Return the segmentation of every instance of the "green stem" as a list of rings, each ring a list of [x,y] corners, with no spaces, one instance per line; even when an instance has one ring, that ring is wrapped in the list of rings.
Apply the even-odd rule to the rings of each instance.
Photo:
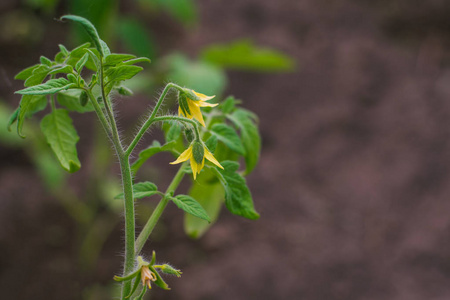
[[[84,89],[85,91],[88,95],[99,119],[102,126],[106,132],[109,138],[110,137],[111,139],[112,135],[112,129],[103,112],[97,101],[92,93],[92,91],[88,89]]]
[[[141,251],[145,243],[152,232],[164,210],[170,200],[166,197],[163,197],[155,209],[142,230],[136,240],[135,252],[138,253]],[[188,162],[184,162],[180,167],[178,171],[172,180],[169,186],[166,191],[166,195],[174,192],[180,183],[183,178],[185,173],[184,170]]]
[[[154,120],[161,105],[168,92],[171,88],[175,88],[179,89],[182,88],[177,85],[172,83],[168,83],[165,87],[159,98],[155,107],[152,112],[152,113],[145,123],[143,124],[131,143],[130,144],[125,152],[128,156],[132,153],[137,144],[148,129],[154,121]]]

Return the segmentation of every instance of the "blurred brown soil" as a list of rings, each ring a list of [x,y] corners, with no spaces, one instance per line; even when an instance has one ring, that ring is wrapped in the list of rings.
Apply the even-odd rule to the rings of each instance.
[[[191,241],[182,233],[182,215],[172,206],[155,232],[158,239],[144,249],[148,254],[154,249],[165,259],[184,271],[181,279],[169,278],[170,292],[154,289],[154,299],[276,299],[439,300],[450,299],[450,118],[450,71],[449,67],[450,5],[447,1],[299,1],[293,0],[271,1],[243,0],[239,1],[198,1],[201,13],[201,24],[193,32],[182,34],[180,40],[167,43],[167,47],[182,49],[194,55],[205,45],[247,37],[259,44],[283,50],[298,61],[298,70],[288,74],[264,74],[230,71],[228,92],[244,100],[244,106],[258,113],[264,142],[260,165],[248,179],[261,219],[255,222],[241,219],[223,211],[220,219],[200,241]],[[107,242],[95,270],[87,275],[78,269],[73,233],[75,225],[58,204],[46,194],[25,155],[1,147],[0,198],[0,288],[6,299],[81,299],[84,288],[96,282],[105,286],[120,269],[122,232],[119,226]],[[21,67],[33,63],[32,59],[22,65],[3,56],[0,61],[9,79]],[[133,118],[142,108],[131,104],[122,117],[123,124],[132,124]],[[10,85],[3,82],[0,86],[1,95],[11,103],[17,103]],[[52,23],[43,42],[53,45],[52,32],[57,26]]]

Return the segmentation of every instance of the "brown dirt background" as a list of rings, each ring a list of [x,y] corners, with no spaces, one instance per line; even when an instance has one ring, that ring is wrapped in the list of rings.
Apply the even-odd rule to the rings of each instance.
[[[169,278],[170,292],[155,289],[152,299],[276,299],[439,300],[450,299],[450,143],[450,71],[449,67],[450,5],[447,1],[361,1],[351,0],[209,1],[198,1],[201,19],[198,29],[188,32],[163,22],[159,33],[162,37],[166,30],[176,36],[161,42],[168,49],[183,49],[194,55],[205,45],[247,37],[254,39],[257,43],[282,50],[299,61],[298,71],[287,74],[264,74],[230,71],[228,92],[244,100],[244,106],[259,114],[263,146],[260,164],[248,180],[261,220],[247,221],[223,212],[217,224],[199,241],[191,241],[183,234],[181,216],[175,207],[169,209],[158,229],[162,236],[145,250],[149,253],[152,249],[184,271],[182,279]],[[85,288],[94,284],[107,285],[115,272],[119,272],[123,236],[119,225],[105,245],[101,258],[93,272],[86,274],[78,269],[73,235],[74,225],[55,200],[46,193],[25,154],[2,146],[0,153],[0,287],[3,299],[82,299]],[[44,16],[36,14],[46,24],[44,40],[34,48],[19,50],[2,45],[0,51],[0,96],[14,107],[19,99],[12,92],[20,87],[12,78],[16,71],[37,61],[40,54],[51,56],[57,43],[64,41],[64,32],[60,24]],[[122,125],[131,125],[142,106],[133,103],[122,115]],[[82,137],[88,135],[93,121],[75,120]],[[0,11],[3,15],[21,6],[15,1],[2,1]],[[80,150],[82,159],[87,159],[87,150]],[[75,174],[74,183],[83,176]]]

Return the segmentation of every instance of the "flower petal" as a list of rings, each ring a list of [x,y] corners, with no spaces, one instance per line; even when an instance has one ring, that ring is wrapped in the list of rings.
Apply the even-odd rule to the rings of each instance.
[[[212,99],[216,96],[215,95],[211,96],[203,95],[205,94],[198,93],[194,91],[193,91],[200,99],[201,100],[203,101]]]
[[[189,110],[191,111],[192,117],[196,119],[205,127],[205,124],[200,108],[196,105],[193,103],[195,102],[189,99],[188,98],[187,104],[188,102]]]
[[[208,150],[208,149],[205,148],[204,157],[214,164],[222,169],[225,169],[222,166]]]
[[[218,105],[218,103],[216,103],[214,104],[203,101],[197,101],[195,104],[200,107],[214,107]]]
[[[187,149],[178,157],[176,161],[169,163],[172,164],[177,164],[183,162],[187,160],[191,157],[192,157],[192,147],[190,147]]]
[[[197,162],[192,158],[190,160],[191,168],[193,173],[194,181],[196,178],[198,166]]]

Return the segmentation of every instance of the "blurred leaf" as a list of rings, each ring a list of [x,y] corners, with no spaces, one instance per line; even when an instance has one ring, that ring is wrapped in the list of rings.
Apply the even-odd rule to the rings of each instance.
[[[266,48],[260,48],[254,45],[251,41],[241,40],[229,44],[221,45],[212,45],[203,50],[201,57],[203,60],[221,67],[226,68],[244,70],[267,72],[284,71],[291,71],[295,68],[293,59],[286,55],[278,51]]]
[[[22,133],[22,129],[24,121],[25,121],[25,117],[31,117],[35,113],[41,110],[45,109],[47,102],[47,98],[43,95],[23,95],[20,102],[19,108],[19,112],[17,118],[17,131],[20,137],[26,137]]]
[[[170,80],[182,86],[185,86],[207,95],[218,95],[222,93],[226,85],[227,79],[223,70],[209,63],[200,61],[190,61],[181,54],[175,54],[164,58],[169,68],[169,72],[168,76]]]
[[[41,122],[41,129],[48,143],[58,159],[62,167],[67,171],[71,173],[78,171],[81,165],[77,155],[76,144],[79,139],[79,137],[66,110],[62,109],[57,109],[43,118]]]
[[[33,73],[33,71],[39,67],[40,67],[40,64],[36,64],[23,70],[16,75],[15,75],[14,79],[21,80],[25,80],[30,77]]]
[[[193,184],[189,192],[189,195],[197,200],[200,205],[204,208],[211,220],[211,223],[193,216],[185,213],[184,224],[185,233],[192,238],[200,238],[210,227],[217,219],[223,202],[224,202],[224,190],[221,184],[217,180],[211,181],[211,171],[206,170],[198,175],[197,179]]]
[[[136,174],[139,169],[143,164],[146,161],[152,156],[160,152],[167,151],[173,152],[172,151],[173,148],[176,144],[175,140],[166,144],[162,145],[157,141],[155,140],[150,147],[147,148],[141,151],[137,160],[133,163],[131,167],[133,175],[134,174]]]
[[[254,169],[258,162],[260,154],[261,146],[261,140],[256,123],[253,120],[251,115],[244,110],[238,109],[232,114],[226,116],[240,129],[241,135],[241,140],[245,149],[245,154],[244,156],[246,164],[246,169],[245,173],[248,174]]]
[[[131,52],[139,56],[155,58],[155,45],[150,35],[146,30],[145,26],[141,25],[137,20],[129,18],[123,18],[118,20],[117,25],[117,30],[120,38],[126,48]]]
[[[168,12],[174,19],[187,25],[191,25],[197,21],[197,14],[195,2],[192,0],[140,0],[141,3],[147,4],[150,6],[158,8],[162,8]]]
[[[224,170],[216,168],[214,169],[222,176],[217,176],[225,189],[225,204],[229,211],[234,214],[250,219],[254,220],[259,218],[259,214],[255,211],[251,194],[243,177],[237,173],[239,167],[239,163],[231,161],[224,161],[220,164],[224,167]]]
[[[125,80],[129,79],[133,77],[138,73],[143,70],[143,68],[138,66],[127,65],[125,66],[112,67],[106,70],[105,74],[108,78],[109,83],[110,82],[116,82]]]
[[[129,54],[118,54],[114,53],[109,55],[104,59],[104,66],[114,66],[126,60],[129,60],[135,58],[136,56]]]
[[[170,201],[171,199],[177,206],[177,207],[194,216],[201,219],[205,220],[209,222],[211,221],[207,213],[204,209],[195,199],[190,196],[186,195],[178,195],[174,197],[170,197]]]
[[[140,199],[145,197],[149,197],[153,195],[158,194],[157,187],[154,183],[146,181],[147,182],[140,182],[133,185],[133,193],[134,199]],[[125,194],[121,193],[113,198],[117,199],[123,199]]]

